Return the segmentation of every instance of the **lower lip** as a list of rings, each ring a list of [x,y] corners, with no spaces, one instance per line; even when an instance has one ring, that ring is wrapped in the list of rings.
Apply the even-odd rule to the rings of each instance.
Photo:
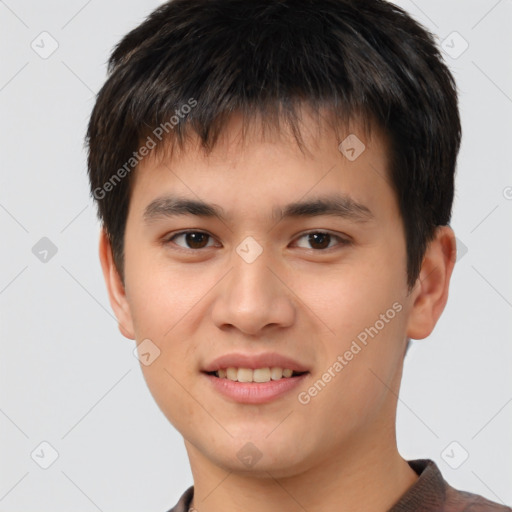
[[[221,378],[208,374],[204,373],[216,391],[229,398],[237,402],[249,404],[261,404],[270,402],[282,396],[296,388],[303,382],[308,373],[297,376],[280,379],[263,383],[253,383],[255,382],[246,383],[235,381],[225,378]]]

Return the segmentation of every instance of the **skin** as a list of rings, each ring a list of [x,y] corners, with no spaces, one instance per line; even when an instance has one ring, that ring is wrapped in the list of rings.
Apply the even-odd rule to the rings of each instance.
[[[136,171],[125,233],[125,285],[120,281],[105,232],[100,235],[100,259],[111,303],[123,335],[138,342],[149,338],[162,352],[149,366],[141,365],[147,384],[160,408],[184,438],[194,479],[194,508],[201,512],[332,510],[386,511],[417,481],[417,476],[398,452],[395,431],[396,408],[407,338],[420,339],[429,336],[446,304],[455,251],[454,232],[448,227],[439,227],[425,255],[420,276],[411,292],[406,284],[406,250],[403,225],[394,193],[387,180],[387,149],[385,137],[374,129],[371,139],[351,128],[367,147],[355,161],[349,161],[338,149],[339,140],[330,128],[305,122],[303,134],[309,152],[304,156],[286,129],[265,139],[252,124],[245,145],[240,138],[241,120],[234,115],[208,158],[193,145],[163,161],[147,157]],[[293,357],[310,369],[303,386],[272,402],[260,405],[235,403],[215,392],[200,369],[221,354],[234,351],[254,354],[271,351]],[[371,209],[375,219],[364,223],[328,215],[273,221],[270,216],[273,207],[334,192],[344,193]],[[142,215],[148,203],[167,192],[220,205],[225,210],[227,221],[188,215],[157,219],[146,225]],[[314,384],[362,332],[397,302],[403,307],[307,405],[299,402],[297,395]],[[236,247],[249,235],[262,247],[263,253],[250,265],[237,254]],[[251,467],[244,466],[236,454],[248,441],[255,445],[262,457]],[[169,240],[173,234],[189,228],[211,234],[202,241],[205,248],[196,248],[183,236]],[[326,231],[334,235],[323,250],[303,234],[312,230]],[[351,240],[343,245],[337,236]]]

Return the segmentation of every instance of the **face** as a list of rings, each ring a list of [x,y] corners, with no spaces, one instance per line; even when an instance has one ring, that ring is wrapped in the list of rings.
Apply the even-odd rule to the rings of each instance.
[[[375,131],[370,139],[354,128],[351,136],[339,150],[340,141],[327,129],[303,134],[309,152],[304,155],[288,133],[269,141],[252,128],[245,145],[239,142],[240,121],[234,117],[209,157],[198,150],[181,151],[167,161],[145,160],[138,168],[132,192],[125,237],[125,286],[122,333],[138,341],[145,379],[160,409],[184,437],[189,452],[227,470],[272,471],[273,476],[288,476],[329,459],[334,454],[349,457],[392,441],[396,401],[414,294],[408,294],[406,282],[406,250],[403,225],[393,191],[388,180],[387,151],[384,139]],[[207,203],[201,209],[186,200]],[[283,375],[277,368],[294,370]]]

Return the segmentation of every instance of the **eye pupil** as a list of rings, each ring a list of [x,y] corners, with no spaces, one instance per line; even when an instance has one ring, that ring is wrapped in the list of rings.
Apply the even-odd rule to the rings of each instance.
[[[310,233],[309,236],[309,242],[313,244],[318,243],[318,239],[320,239],[320,245],[322,249],[328,247],[330,240],[330,235],[326,233]]]
[[[185,234],[187,245],[188,245],[192,248],[201,248],[205,246],[207,244],[201,244],[201,239],[203,242],[207,240],[207,234],[203,233],[195,232],[190,232],[192,233],[187,233]]]

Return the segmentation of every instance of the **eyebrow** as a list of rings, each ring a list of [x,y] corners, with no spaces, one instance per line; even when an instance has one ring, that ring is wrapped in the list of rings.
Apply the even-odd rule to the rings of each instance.
[[[356,222],[367,222],[375,219],[374,215],[368,207],[356,201],[346,194],[331,194],[303,201],[293,202],[283,207],[273,207],[272,219],[278,221],[288,218],[297,218],[312,217],[324,215],[332,215]],[[190,215],[208,218],[217,218],[225,223],[227,217],[223,209],[218,205],[206,203],[202,201],[178,196],[167,195],[153,200],[145,209],[143,215],[144,221],[148,224],[161,218],[167,218],[185,215]]]

